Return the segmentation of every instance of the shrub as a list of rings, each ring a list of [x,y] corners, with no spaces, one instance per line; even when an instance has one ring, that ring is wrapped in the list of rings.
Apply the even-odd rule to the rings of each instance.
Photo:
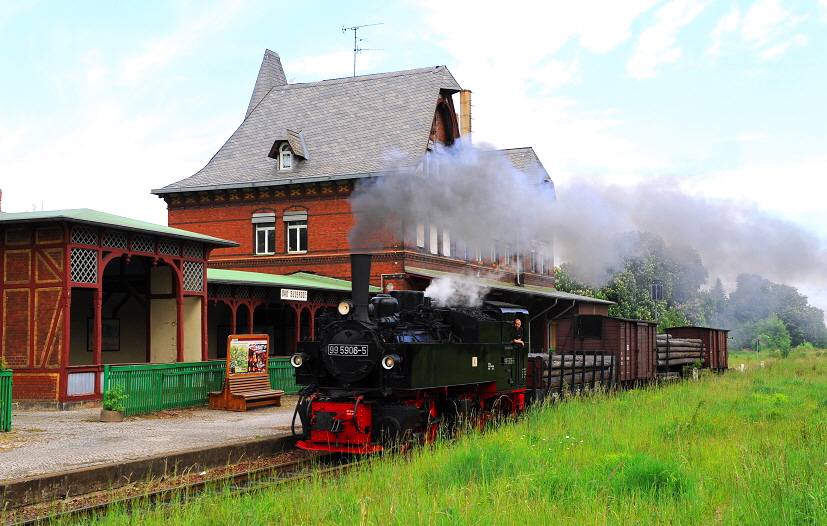
[[[118,411],[122,412],[126,410],[123,402],[129,395],[124,393],[124,388],[122,384],[116,383],[104,394],[103,409],[111,411]]]
[[[805,341],[795,347],[794,350],[797,352],[812,352],[816,351],[816,349],[814,345],[809,342]]]

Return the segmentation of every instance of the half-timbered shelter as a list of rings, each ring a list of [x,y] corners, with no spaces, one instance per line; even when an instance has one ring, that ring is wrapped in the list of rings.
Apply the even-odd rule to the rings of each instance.
[[[270,334],[272,355],[286,355],[294,350],[297,341],[313,332],[316,317],[350,294],[349,282],[303,273],[287,276],[207,268],[207,262],[214,249],[232,247],[238,243],[188,231],[147,223],[88,209],[58,211],[0,214],[0,356],[14,371],[13,397],[17,402],[60,408],[101,398],[101,373],[105,364],[192,362],[225,357],[227,335],[253,332]]]

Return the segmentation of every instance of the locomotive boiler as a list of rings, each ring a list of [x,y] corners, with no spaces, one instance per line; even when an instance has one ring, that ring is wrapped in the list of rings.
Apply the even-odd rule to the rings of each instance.
[[[440,425],[451,427],[463,418],[482,419],[494,413],[517,412],[525,408],[526,361],[529,347],[514,342],[514,320],[519,317],[525,325],[529,314],[523,307],[488,301],[480,308],[452,308],[435,305],[420,291],[394,291],[369,298],[370,255],[356,254],[351,256],[353,299],[340,303],[337,314],[329,313],[320,317],[316,330],[317,340],[300,342],[297,351],[291,358],[297,384],[303,386],[295,413],[301,422],[298,447],[309,450],[366,454],[380,451],[392,444],[408,444],[417,440],[427,441],[434,438]]]

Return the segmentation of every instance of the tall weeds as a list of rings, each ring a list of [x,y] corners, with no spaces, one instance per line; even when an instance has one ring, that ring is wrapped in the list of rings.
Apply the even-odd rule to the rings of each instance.
[[[235,498],[223,497],[206,498],[177,509],[158,511],[140,517],[141,523],[172,524],[362,524],[813,524],[827,524],[827,359],[810,356],[767,362],[762,369],[754,363],[745,372],[731,371],[723,375],[702,375],[701,380],[606,394],[589,394],[538,406],[516,421],[505,421],[482,433],[465,431],[456,441],[442,441],[404,456],[375,457],[366,468],[337,480],[315,480]],[[137,518],[113,514],[102,523],[131,522]]]

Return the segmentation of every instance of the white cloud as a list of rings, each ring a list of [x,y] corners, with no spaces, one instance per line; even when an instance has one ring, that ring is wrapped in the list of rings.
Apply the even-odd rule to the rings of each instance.
[[[751,6],[749,10],[745,13],[741,32],[744,40],[753,42],[757,45],[764,45],[778,33],[780,27],[788,23],[792,13],[784,9],[781,4],[781,0],[760,0]]]
[[[530,83],[540,86],[539,95],[549,95],[555,89],[565,84],[578,82],[580,73],[579,61],[575,59],[571,62],[567,62],[559,60],[551,60],[540,66],[531,70],[525,79]]]
[[[804,47],[808,42],[807,36],[800,33],[791,36],[787,36],[791,30],[806,18],[805,16],[795,16],[793,12],[783,7],[781,0],[760,0],[752,5],[742,16],[737,7],[720,19],[711,35],[712,43],[708,51],[711,56],[718,56],[732,49],[738,49],[738,41],[733,41],[732,37],[739,38],[741,43],[756,53],[758,57],[765,60],[774,59],[794,47]]]
[[[761,51],[758,54],[760,58],[767,60],[773,59],[783,54],[792,47],[803,47],[807,45],[808,41],[807,37],[804,35],[799,33],[791,39],[768,48]]]
[[[745,165],[734,170],[715,172],[702,176],[691,177],[684,180],[684,188],[691,193],[713,198],[732,198],[740,196],[755,202],[761,209],[776,213],[781,216],[802,225],[814,232],[823,231],[823,225],[827,224],[827,211],[823,204],[823,195],[815,189],[816,182],[822,180],[827,172],[827,156],[807,159],[801,161],[786,163]],[[747,140],[763,138],[766,136],[754,135],[738,139]]]
[[[713,43],[708,50],[708,54],[715,56],[722,54],[722,47],[727,36],[732,33],[736,32],[741,22],[741,14],[739,8],[735,7],[730,12],[719,20],[711,35]]]
[[[354,56],[352,51],[342,51],[316,56],[307,56],[291,60],[286,60],[283,64],[286,76],[291,80],[293,75],[306,75],[313,80],[319,80],[351,76],[353,72],[352,68]],[[368,53],[357,54],[356,71],[357,76],[366,70],[371,70],[387,56],[375,50]],[[350,65],[344,69],[343,65]]]
[[[139,54],[125,59],[120,73],[123,80],[133,84],[141,81],[148,75],[172,62],[180,56],[192,51],[203,40],[215,37],[216,33],[230,24],[234,17],[243,12],[243,2],[237,1],[218,2],[212,9],[199,9],[199,16],[193,17],[181,17],[185,21],[164,37],[152,40],[144,44],[144,48]]]
[[[706,2],[702,0],[674,0],[656,11],[657,21],[655,25],[644,30],[638,38],[635,52],[626,65],[630,76],[638,80],[655,76],[659,73],[659,66],[676,62],[681,56],[681,47],[674,47],[679,30],[702,12]]]

